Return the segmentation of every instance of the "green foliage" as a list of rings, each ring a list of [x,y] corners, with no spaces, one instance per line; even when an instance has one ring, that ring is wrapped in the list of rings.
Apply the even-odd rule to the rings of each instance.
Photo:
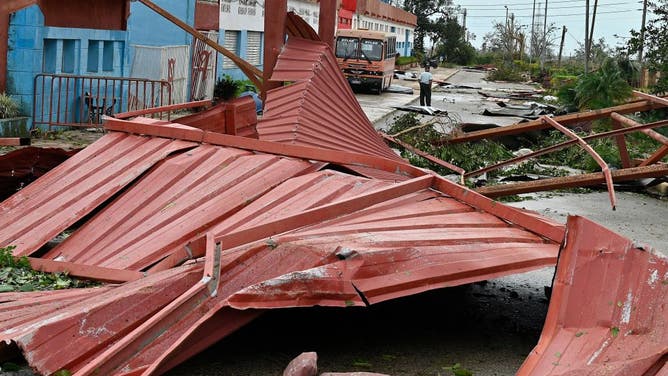
[[[13,246],[9,246],[4,248],[0,248],[0,292],[48,290],[93,286],[93,283],[80,281],[69,277],[66,273],[43,273],[32,269],[28,260],[25,256],[21,257],[15,257],[12,251],[16,248]]]
[[[560,166],[567,166],[589,172],[597,172],[602,169],[591,156],[579,146],[574,145],[569,147],[538,157],[538,162],[544,164]],[[634,132],[626,135],[626,143],[630,158],[645,158],[660,146],[659,144],[648,136],[638,132]],[[617,144],[613,138],[602,138],[588,141],[588,143],[603,159],[610,166],[616,168],[621,168],[621,161]],[[567,137],[557,130],[553,130],[535,146],[536,149],[543,148],[562,142],[567,141]],[[608,124],[602,123],[595,127],[595,131],[598,133],[610,130]],[[588,134],[584,132],[575,132],[584,137]]]
[[[560,104],[566,108],[570,112],[574,112],[578,110],[575,88],[578,81],[578,77],[566,75],[558,75],[551,78],[551,90],[559,99]]]
[[[449,367],[442,367],[444,370],[449,371],[455,376],[473,376],[474,374],[470,371],[462,367],[461,364],[458,363],[454,365]]]
[[[659,94],[668,93],[668,1],[663,0],[661,1],[648,1],[648,7],[653,17],[649,17],[645,27],[644,42],[640,31],[632,30],[630,32],[632,37],[628,43],[628,54],[636,54],[643,45],[644,47],[644,59],[643,64],[647,64],[650,70],[657,72],[661,72],[661,76],[657,84],[652,87],[653,92]]]
[[[474,60],[474,64],[484,65],[491,64],[495,61],[496,57],[497,58],[495,54],[490,52],[486,52],[488,53],[479,53],[475,56]]]
[[[447,16],[441,19],[435,32],[436,38],[438,42],[435,53],[438,56],[442,57],[444,61],[451,63],[462,65],[470,64],[473,60],[476,54],[475,50],[465,39],[465,30],[458,22],[456,17]]]
[[[14,99],[4,93],[0,94],[0,119],[4,119],[16,117],[20,115],[20,110],[19,106]]]
[[[497,69],[489,72],[486,79],[493,81],[499,81],[520,82],[524,80],[519,69],[518,69],[512,64],[497,63],[496,65]]]
[[[417,24],[414,33],[415,38],[414,51],[424,53],[424,37],[432,37],[432,40],[439,40],[433,36],[438,33],[442,20],[454,11],[452,0],[405,0],[402,8],[417,16]]]
[[[395,61],[395,65],[405,65],[414,63],[418,62],[418,58],[414,56],[399,56]]]
[[[412,112],[395,117],[395,122],[388,131],[389,134],[395,134],[408,129],[415,128],[398,136],[403,141],[419,149],[457,166],[467,171],[472,171],[480,168],[512,157],[512,153],[502,145],[493,141],[487,140],[464,144],[454,144],[442,146],[434,146],[431,142],[444,136],[431,126],[419,127],[420,123],[418,116]],[[450,170],[429,161],[408,151],[404,150],[401,157],[407,158],[413,165],[428,168],[442,175],[453,174]]]
[[[18,258],[13,255],[13,250],[17,247],[13,246],[7,246],[9,247],[0,248],[0,268],[10,267],[13,268],[30,268],[30,264],[27,257],[23,256]]]
[[[575,97],[577,105],[581,109],[598,109],[613,106],[623,102],[632,95],[632,89],[623,77],[621,72],[615,60],[611,59],[606,59],[599,70],[580,77],[575,87]]]
[[[214,87],[213,97],[219,99],[223,101],[227,101],[236,97],[241,86],[241,81],[234,80],[233,78],[228,75],[226,75],[217,81]]]

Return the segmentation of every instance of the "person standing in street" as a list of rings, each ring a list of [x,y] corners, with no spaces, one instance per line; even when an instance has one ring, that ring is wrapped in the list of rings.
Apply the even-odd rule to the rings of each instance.
[[[425,72],[421,73],[419,78],[420,92],[420,105],[423,106],[431,106],[431,89],[433,77],[431,73],[430,74],[430,69],[429,65],[425,65]]]

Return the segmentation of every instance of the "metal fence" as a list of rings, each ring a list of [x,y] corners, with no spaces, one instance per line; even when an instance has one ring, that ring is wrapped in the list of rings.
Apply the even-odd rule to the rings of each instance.
[[[38,74],[34,80],[33,121],[33,128],[48,126],[49,131],[55,126],[94,127],[101,126],[103,115],[110,116],[115,113],[141,110],[149,108],[170,105],[172,100],[171,84],[167,81],[136,78],[67,75],[57,74]]]

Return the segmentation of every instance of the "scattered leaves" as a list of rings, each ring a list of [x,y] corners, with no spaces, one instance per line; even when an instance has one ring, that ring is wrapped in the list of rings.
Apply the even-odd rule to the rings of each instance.
[[[462,367],[460,363],[457,363],[452,366],[448,367],[442,367],[444,370],[449,371],[455,376],[474,376],[473,372],[470,371]]]
[[[13,254],[14,246],[0,248],[0,293],[17,291],[24,292],[43,290],[52,290],[94,286],[95,282],[81,281],[70,277],[65,273],[47,273],[36,271],[32,269],[28,260],[25,256],[16,258]]]

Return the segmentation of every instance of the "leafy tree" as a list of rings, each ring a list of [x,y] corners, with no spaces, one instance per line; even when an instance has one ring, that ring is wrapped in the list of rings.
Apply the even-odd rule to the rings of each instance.
[[[417,16],[417,25],[415,29],[415,38],[414,51],[424,54],[424,38],[438,33],[439,26],[439,20],[446,18],[456,10],[452,0],[404,0],[404,4],[403,8]]]
[[[632,89],[623,76],[622,72],[614,59],[609,58],[604,61],[599,70],[580,77],[574,89],[576,103],[580,109],[596,109],[614,106],[624,101],[632,95]]]
[[[436,41],[436,55],[442,57],[444,61],[456,64],[465,65],[471,63],[475,56],[475,49],[466,41],[464,36],[465,30],[458,22],[455,17],[448,17],[439,21],[439,26],[435,35]]]
[[[661,72],[661,77],[652,90],[656,93],[668,93],[668,0],[648,1],[648,10],[655,15],[650,17],[645,27],[644,42],[641,38],[641,32],[634,30],[630,30],[632,37],[629,41],[629,53],[637,53],[642,45],[644,45],[644,59],[643,63],[647,64],[648,68],[654,71]]]

